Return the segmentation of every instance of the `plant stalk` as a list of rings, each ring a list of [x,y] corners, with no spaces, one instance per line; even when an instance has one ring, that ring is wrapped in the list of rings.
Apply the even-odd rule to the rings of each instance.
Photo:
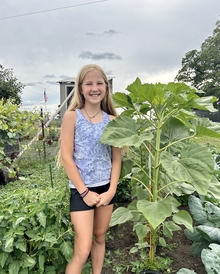
[[[160,149],[161,129],[161,125],[162,117],[158,117],[157,127],[156,134],[155,154],[154,163],[153,179],[154,183],[152,189],[152,194],[153,202],[157,202],[158,197],[158,193],[159,175],[159,169]],[[156,246],[156,242],[157,236],[156,229],[153,229],[151,226],[150,229],[150,253],[149,255],[151,264],[153,262],[155,258]]]

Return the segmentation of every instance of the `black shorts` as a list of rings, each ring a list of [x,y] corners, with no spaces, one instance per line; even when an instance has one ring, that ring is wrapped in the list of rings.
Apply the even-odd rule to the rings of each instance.
[[[81,197],[79,193],[76,189],[71,188],[70,191],[71,191],[70,196],[70,212],[80,211],[91,210],[95,208],[97,206],[91,206],[93,207],[88,206]],[[110,183],[107,184],[102,186],[94,187],[88,187],[90,191],[93,191],[99,194],[106,192],[109,189]],[[117,198],[116,193],[109,204],[113,204],[113,203],[117,202]]]

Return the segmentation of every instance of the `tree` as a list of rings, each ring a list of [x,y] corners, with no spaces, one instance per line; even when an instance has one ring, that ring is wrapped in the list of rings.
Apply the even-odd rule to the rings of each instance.
[[[176,80],[185,82],[199,89],[204,91],[204,95],[207,96],[211,95],[220,98],[220,21],[216,21],[216,27],[213,32],[213,35],[207,38],[203,43],[200,51],[196,50],[192,50],[186,53],[185,57],[182,60],[182,67],[179,71],[175,79]]]
[[[22,104],[21,103],[21,97],[22,89],[24,88],[24,84],[23,84],[20,82],[18,80],[13,74],[13,69],[5,69],[1,64],[0,67],[0,99],[3,99],[5,103],[9,98],[14,103],[18,105]]]

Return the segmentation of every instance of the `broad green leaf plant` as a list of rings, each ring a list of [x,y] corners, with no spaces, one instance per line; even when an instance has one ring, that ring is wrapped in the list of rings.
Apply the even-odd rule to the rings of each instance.
[[[137,246],[149,247],[149,258],[152,263],[155,259],[156,247],[159,241],[162,246],[166,245],[163,235],[172,238],[173,231],[180,230],[180,224],[192,231],[192,219],[187,211],[177,209],[181,205],[175,197],[196,192],[203,195],[214,190],[217,196],[220,192],[217,182],[213,180],[214,163],[212,154],[208,147],[198,144],[195,139],[205,135],[220,138],[220,128],[211,122],[197,117],[193,110],[196,109],[214,111],[213,103],[217,99],[213,97],[199,97],[195,88],[190,87],[183,83],[154,84],[142,83],[138,77],[132,84],[127,87],[127,93],[118,92],[114,94],[114,100],[122,112],[119,117],[109,123],[100,140],[103,143],[119,147],[130,147],[130,152],[123,162],[122,175],[129,179],[132,187],[132,201],[127,208],[119,207],[114,211],[111,222],[111,226],[132,220],[139,242]],[[210,181],[214,182],[211,190]]]
[[[197,256],[201,256],[202,250],[206,248],[213,243],[220,245],[220,204],[217,199],[210,198],[209,196],[205,196],[195,197],[194,195],[190,195],[188,205],[189,203],[189,208],[195,222],[195,224],[193,232],[189,231],[190,230],[185,230],[185,234],[193,243],[191,247],[192,253]]]

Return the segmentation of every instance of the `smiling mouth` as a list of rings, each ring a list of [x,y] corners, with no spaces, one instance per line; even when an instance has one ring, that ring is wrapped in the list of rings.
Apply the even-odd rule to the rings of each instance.
[[[101,95],[99,94],[90,94],[90,96],[95,96],[96,97]]]

